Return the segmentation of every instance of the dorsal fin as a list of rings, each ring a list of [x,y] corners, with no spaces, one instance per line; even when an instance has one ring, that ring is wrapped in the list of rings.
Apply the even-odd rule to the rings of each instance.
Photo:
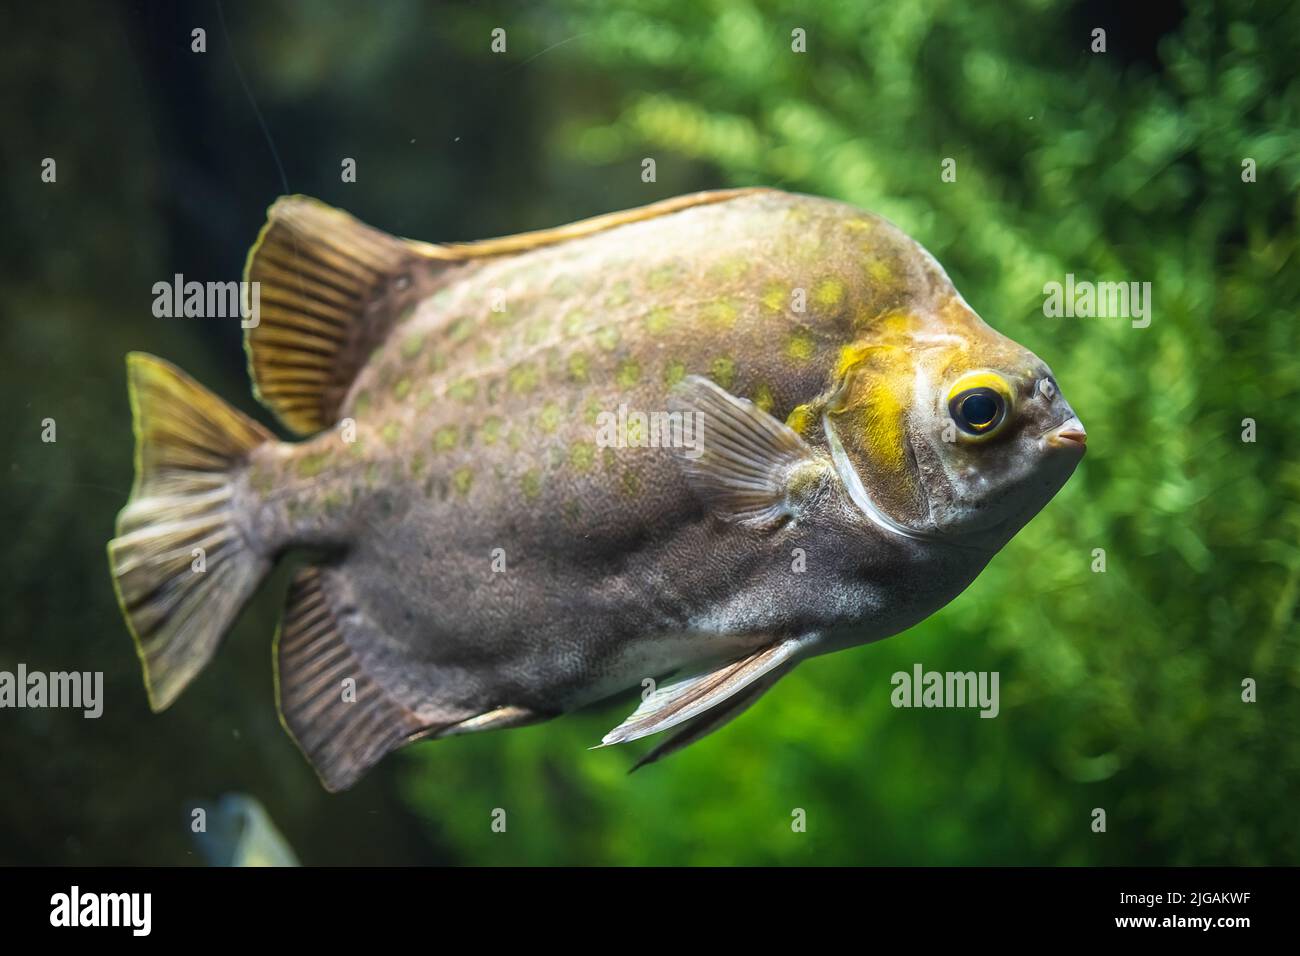
[[[307,435],[335,424],[339,407],[363,364],[388,334],[398,314],[446,281],[445,270],[472,260],[514,254],[588,236],[620,226],[767,190],[752,188],[690,194],[549,229],[474,242],[439,245],[397,238],[365,224],[346,213],[307,196],[285,196],[271,205],[267,221],[247,258],[244,280],[258,283],[258,322],[246,330],[246,347],[255,394],[290,430]]]
[[[337,410],[361,365],[386,335],[395,315],[411,296],[412,287],[429,273],[413,245],[368,226],[342,211],[305,196],[287,196],[276,201],[268,212],[268,220],[247,258],[244,280],[258,283],[259,307],[256,324],[246,330],[246,347],[255,393],[289,428],[300,434],[310,434],[335,423]]]

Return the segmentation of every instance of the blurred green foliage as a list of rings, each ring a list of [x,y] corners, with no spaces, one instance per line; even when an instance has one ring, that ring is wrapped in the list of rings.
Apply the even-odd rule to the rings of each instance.
[[[108,702],[99,722],[50,711],[0,714],[0,764],[19,785],[0,789],[0,862],[180,862],[194,859],[184,812],[195,800],[238,789],[259,797],[304,862],[1120,864],[1300,862],[1300,671],[1295,609],[1300,592],[1300,460],[1293,417],[1299,392],[1297,202],[1300,168],[1300,8],[1284,2],[1155,4],[1147,11],[1047,0],[829,3],[553,0],[544,4],[256,3],[226,2],[222,20],[209,4],[33,7],[26,28],[0,39],[13,119],[0,147],[11,227],[1,236],[5,313],[0,329],[7,442],[0,665],[105,670]],[[268,202],[285,189],[316,194],[394,232],[432,240],[474,238],[546,226],[699,188],[760,183],[842,199],[887,216],[933,251],[977,312],[1047,360],[1090,433],[1090,453],[1065,489],[952,605],[903,636],[803,664],[740,721],[667,761],[626,776],[642,745],[587,751],[635,705],[635,695],[541,726],[411,746],[342,797],[324,795],[272,712],[269,644],[286,584],[282,571],[259,596],[206,674],[167,715],[149,715],[102,551],[130,483],[130,438],[121,357],[131,347],[163,354],[252,411],[236,331],[151,318],[149,288],[178,270],[203,279],[235,276]],[[1002,714],[892,708],[890,675],[917,662],[929,669],[1000,671]],[[1043,317],[1043,285],[1066,277],[1152,283],[1153,322]],[[59,156],[59,187],[39,186],[39,160]],[[358,157],[358,184],[339,184],[340,156]],[[209,53],[190,56],[189,29],[208,28]],[[43,417],[58,419],[58,445],[38,442]],[[508,52],[490,53],[489,32],[506,28]],[[1108,52],[1089,51],[1092,28],[1107,29]],[[642,158],[657,159],[658,182],[641,182]],[[1258,704],[1241,703],[1245,677],[1258,681]],[[1090,830],[1095,807],[1107,810],[1107,833]],[[1242,419],[1257,421],[1258,441],[1242,442]],[[1241,181],[1244,158],[1257,162],[1258,182]],[[943,159],[956,159],[957,181],[940,180]],[[806,31],[807,53],[791,51],[793,29]],[[492,832],[493,809],[507,811],[507,832]],[[807,812],[807,832],[791,831],[796,808]]]

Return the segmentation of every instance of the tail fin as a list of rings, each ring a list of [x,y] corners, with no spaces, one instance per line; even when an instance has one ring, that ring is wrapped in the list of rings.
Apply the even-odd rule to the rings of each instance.
[[[116,594],[138,649],[151,708],[158,712],[169,706],[212,657],[219,642],[271,566],[270,558],[251,549],[233,520],[232,481],[251,450],[275,437],[270,432],[228,405],[167,362],[143,353],[128,355],[128,383],[136,436],[135,481],[128,503],[118,516],[116,535],[107,546]]]

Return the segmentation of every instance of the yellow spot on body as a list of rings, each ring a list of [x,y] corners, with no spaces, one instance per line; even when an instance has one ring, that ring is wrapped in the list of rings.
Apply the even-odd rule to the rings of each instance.
[[[389,422],[384,427],[382,431],[383,440],[390,445],[395,445],[401,437],[401,430],[397,423],[393,422]]]
[[[645,321],[646,330],[653,335],[659,335],[666,331],[672,322],[672,308],[660,306],[650,311],[647,315]]]
[[[394,388],[394,395],[398,400],[402,400],[409,394],[411,387],[411,382],[409,378],[404,377],[399,379]]]
[[[802,404],[793,409],[786,420],[786,424],[797,433],[804,434],[815,418],[811,408],[808,404]]]
[[[411,360],[417,357],[421,351],[424,343],[423,336],[418,333],[413,333],[404,339],[401,348],[401,354],[404,359]]]
[[[600,401],[593,397],[588,402],[584,410],[584,419],[587,423],[592,425],[596,424],[602,411],[604,410]]]
[[[543,432],[552,433],[558,428],[562,418],[562,411],[558,404],[551,402],[544,406],[538,418],[538,426]]]
[[[590,471],[595,459],[595,446],[589,442],[581,441],[573,444],[570,449],[569,460],[575,471],[584,473]]]
[[[540,495],[542,483],[541,477],[538,471],[534,469],[530,469],[529,471],[525,472],[521,479],[521,489],[525,497],[530,500],[535,499]]]
[[[528,364],[524,364],[512,368],[508,374],[509,389],[517,394],[526,394],[532,392],[538,387],[539,375],[536,367]]]
[[[501,430],[503,423],[499,417],[491,416],[483,423],[482,432],[484,444],[490,446],[496,443],[500,437]]]
[[[568,337],[572,337],[580,334],[584,329],[587,319],[587,315],[584,311],[575,309],[566,314],[563,321],[563,332]]]
[[[603,349],[607,351],[613,350],[617,346],[619,339],[619,331],[616,326],[607,325],[596,332],[595,338],[598,345]]]
[[[653,290],[661,290],[672,284],[681,271],[677,265],[670,263],[655,268],[647,276],[647,286]]]
[[[685,377],[686,370],[683,362],[672,360],[666,364],[664,375],[664,381],[669,386],[675,385]]]
[[[753,402],[757,407],[766,412],[770,412],[774,404],[774,397],[768,385],[764,383],[759,383],[755,389],[754,393]]]
[[[874,229],[875,225],[871,220],[860,218],[848,219],[844,224],[847,229],[860,232],[868,232]]]
[[[459,433],[456,425],[447,425],[438,429],[434,437],[434,446],[435,450],[440,452],[449,450],[455,447]]]
[[[608,295],[605,300],[605,305],[609,307],[616,307],[624,304],[629,300],[630,285],[627,280],[622,280],[615,284]]]
[[[363,416],[367,414],[371,406],[371,398],[368,391],[363,391],[358,394],[354,404],[354,410],[358,416]]]
[[[725,389],[730,389],[734,383],[735,371],[735,361],[728,357],[721,357],[713,361],[710,368],[710,377],[720,386]]]
[[[762,305],[771,312],[780,313],[784,311],[789,300],[790,290],[781,285],[772,284],[765,289],[761,299]]]
[[[448,337],[452,342],[456,343],[460,342],[469,337],[473,329],[473,323],[466,317],[462,317],[451,324],[448,330]]]
[[[417,477],[423,473],[427,464],[427,460],[425,456],[422,452],[417,451],[411,456],[410,465],[411,474]]]
[[[866,270],[871,279],[880,284],[888,284],[892,282],[894,278],[893,273],[889,266],[882,260],[873,258],[869,260],[866,266]]]
[[[472,402],[477,392],[477,383],[472,379],[463,379],[453,384],[449,389],[448,394],[452,397],[463,402],[468,403]]]
[[[506,443],[512,450],[517,451],[522,445],[523,437],[518,429],[512,427],[506,435]]]
[[[797,361],[806,361],[812,358],[815,348],[815,342],[808,332],[801,329],[793,332],[786,344],[786,353],[788,357]]]
[[[720,262],[710,270],[710,277],[716,280],[733,280],[742,277],[749,268],[749,262],[743,257],[731,257]]]
[[[621,481],[621,485],[624,492],[629,495],[635,495],[640,492],[641,484],[640,478],[635,472],[628,470],[622,476]]]
[[[620,364],[616,373],[616,384],[621,388],[632,388],[637,384],[640,378],[641,372],[639,363],[634,360],[629,359]]]
[[[843,297],[844,289],[842,282],[835,278],[828,278],[819,283],[814,292],[814,301],[819,305],[825,307],[832,307],[838,304]]]
[[[466,467],[461,467],[454,472],[452,476],[452,484],[458,494],[463,497],[467,495],[472,484],[473,476],[472,470]]]
[[[314,478],[324,470],[329,461],[329,455],[325,453],[312,453],[304,456],[298,460],[296,469],[299,476],[305,478]]]
[[[725,329],[731,328],[735,323],[738,316],[736,305],[729,299],[718,299],[705,305],[703,316],[705,321]]]
[[[584,383],[588,380],[589,374],[588,364],[586,356],[580,353],[575,353],[569,357],[567,364],[568,372],[570,379],[576,383]]]

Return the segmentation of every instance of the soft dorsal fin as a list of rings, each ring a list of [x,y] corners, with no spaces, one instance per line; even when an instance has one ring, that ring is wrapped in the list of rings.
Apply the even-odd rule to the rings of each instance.
[[[302,195],[279,198],[268,212],[268,220],[247,258],[244,279],[258,284],[260,306],[256,324],[246,330],[246,346],[255,393],[292,431],[308,435],[333,424],[343,397],[372,349],[384,339],[396,313],[411,297],[413,285],[429,273],[414,245],[365,225],[344,212]]]
[[[306,196],[283,196],[268,210],[268,220],[247,257],[244,281],[258,283],[258,322],[246,331],[246,346],[255,393],[288,427],[299,434],[312,434],[335,423],[339,407],[363,364],[388,334],[397,315],[447,281],[445,271],[472,260],[510,255],[589,236],[620,226],[767,190],[752,188],[690,194],[549,229],[474,242],[439,245],[398,238],[364,224],[347,213]]]

